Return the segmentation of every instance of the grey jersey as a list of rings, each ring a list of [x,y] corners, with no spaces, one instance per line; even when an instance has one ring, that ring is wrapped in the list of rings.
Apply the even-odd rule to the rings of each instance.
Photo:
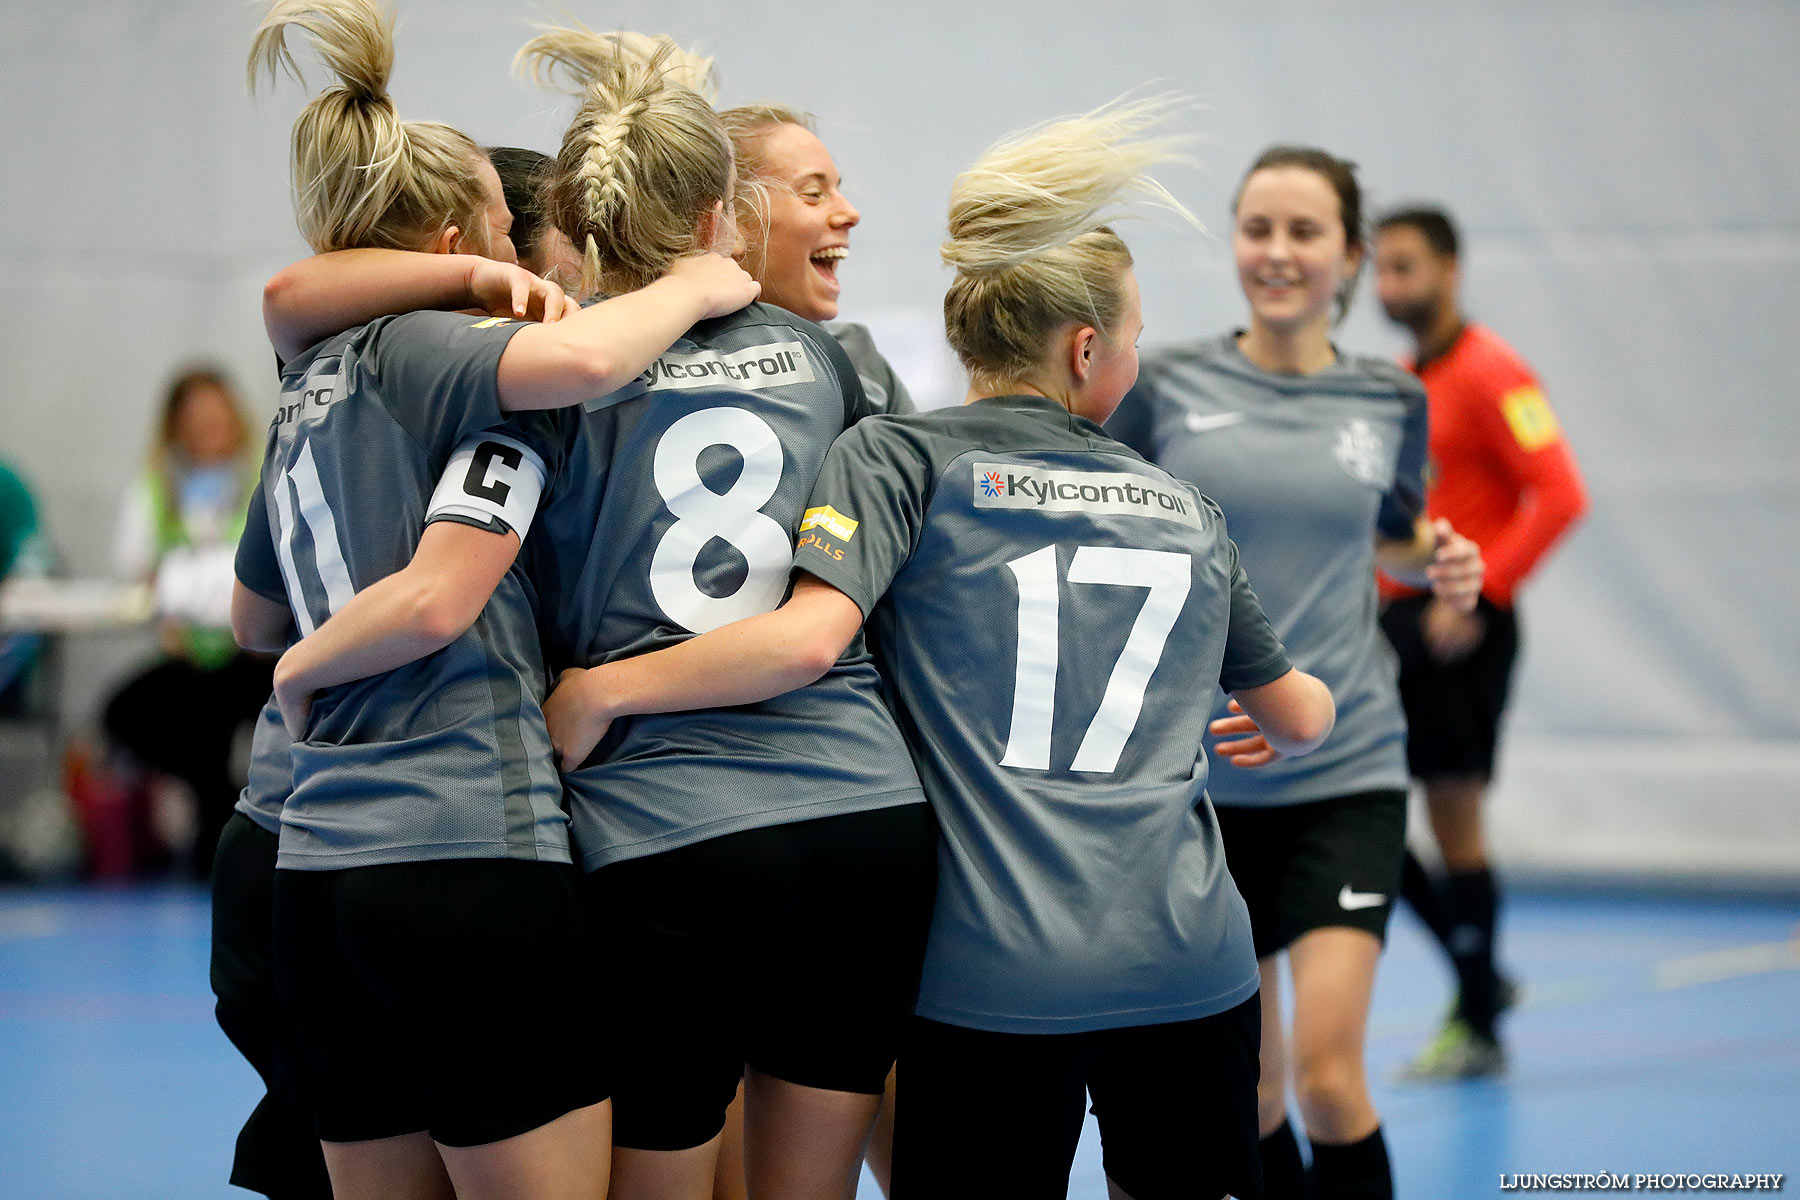
[[[253,731],[247,782],[234,808],[271,833],[279,833],[282,808],[292,787],[291,741],[272,694],[258,715]],[[240,544],[236,565],[237,580],[253,591],[279,604],[286,605],[285,585],[272,543],[266,538],[245,538]],[[259,487],[251,494],[246,520],[247,528],[266,528],[268,519],[264,495]],[[297,634],[290,628],[290,640]]]
[[[238,557],[239,577],[248,584],[274,560],[299,633],[308,634],[360,590],[409,564],[427,521],[443,518],[504,529],[503,513],[542,487],[547,465],[517,437],[458,448],[463,439],[500,422],[496,365],[517,323],[433,311],[382,319],[326,340],[284,368],[282,400],[269,434],[261,482],[267,519],[247,527]],[[569,861],[565,818],[540,706],[545,681],[527,578],[515,564],[471,628],[446,648],[389,672],[322,690],[314,699],[306,739],[292,746],[293,788],[283,808],[278,866],[314,870],[447,858],[513,858]],[[467,459],[452,489],[434,489],[455,454]]]
[[[258,715],[253,731],[247,781],[234,808],[270,833],[279,833],[283,806],[291,788],[292,773],[291,756],[292,741],[287,732],[277,705],[272,695]]]
[[[1246,359],[1231,335],[1146,354],[1137,384],[1108,425],[1108,430],[1220,504],[1268,615],[1297,666],[1326,682],[1337,702],[1337,727],[1323,746],[1310,755],[1251,770],[1219,764],[1209,787],[1216,804],[1279,805],[1407,786],[1406,725],[1397,694],[1395,656],[1378,629],[1372,541],[1376,533],[1409,538],[1422,507],[1426,433],[1425,393],[1415,377],[1388,362],[1358,356],[1305,377],[1264,372]]]
[[[840,344],[859,376],[871,412],[901,415],[915,413],[916,407],[904,383],[894,371],[891,365],[876,347],[869,329],[861,324],[850,322],[829,322],[823,326]]]
[[[768,305],[697,325],[635,383],[586,407],[568,423],[564,466],[529,544],[531,569],[543,599],[543,639],[552,667],[585,666],[646,652],[778,606],[784,598],[803,509],[831,439],[867,411],[855,372],[835,342],[815,325]],[[860,637],[818,683],[760,704],[701,712],[639,716],[616,722],[587,764],[565,777],[577,852],[586,870],[751,828],[923,801],[917,779]]]
[[[1290,670],[1287,658],[1252,594],[1219,512],[1195,492],[1048,399],[1010,397],[905,418],[871,417],[835,443],[813,495],[819,522],[800,547],[794,564],[841,589],[871,616],[870,636],[941,827],[939,887],[917,1012],[934,1020],[992,1031],[1059,1033],[1200,1018],[1244,1001],[1259,985],[1247,913],[1226,869],[1214,814],[1206,801],[1205,696],[1221,683],[1234,689],[1266,684]]]

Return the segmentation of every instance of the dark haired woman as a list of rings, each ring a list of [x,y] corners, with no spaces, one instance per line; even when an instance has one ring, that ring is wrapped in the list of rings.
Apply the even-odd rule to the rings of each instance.
[[[540,192],[555,162],[547,155],[525,147],[488,147],[486,153],[498,176],[513,223],[509,232],[521,266],[568,289],[574,288],[579,282],[580,257],[567,237],[545,215]]]
[[[1235,198],[1233,240],[1238,277],[1250,308],[1247,328],[1147,355],[1139,381],[1107,428],[1179,478],[1197,483],[1223,510],[1266,612],[1297,666],[1325,681],[1338,703],[1338,728],[1323,748],[1302,760],[1226,758],[1215,765],[1209,790],[1219,811],[1229,867],[1250,909],[1262,980],[1263,1034],[1259,1101],[1266,1193],[1272,1200],[1304,1194],[1298,1146],[1287,1120],[1286,1083],[1290,1069],[1313,1152],[1313,1176],[1318,1198],[1392,1196],[1391,1168],[1363,1068],[1364,1036],[1375,971],[1401,869],[1408,774],[1393,658],[1376,625],[1375,564],[1466,609],[1477,599],[1481,565],[1473,543],[1422,517],[1426,416],[1423,390],[1412,377],[1387,361],[1343,355],[1330,339],[1362,266],[1361,197],[1352,165],[1315,148],[1274,147],[1253,163]],[[1292,1036],[1283,1031],[1277,954],[1286,951],[1295,994]],[[1213,733],[1255,736],[1254,724],[1221,698]]]

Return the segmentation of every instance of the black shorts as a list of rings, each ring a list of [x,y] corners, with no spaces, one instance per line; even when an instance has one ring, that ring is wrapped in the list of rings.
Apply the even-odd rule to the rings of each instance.
[[[1399,688],[1409,727],[1408,756],[1412,775],[1424,780],[1448,777],[1491,778],[1497,745],[1499,724],[1507,703],[1518,646],[1517,614],[1480,598],[1477,611],[1485,620],[1486,634],[1469,656],[1452,664],[1439,663],[1429,652],[1420,631],[1420,620],[1429,598],[1421,596],[1392,600],[1382,612],[1381,625],[1400,658]]]
[[[1101,1133],[1105,1174],[1136,1200],[1181,1200],[1262,1194],[1257,1112],[1261,1014],[1257,995],[1225,1012],[1197,1020],[1070,1034],[1034,1035],[984,1032],[914,1017],[896,1072],[894,1200],[993,1200],[1063,1200],[1089,1094]]]
[[[1330,926],[1364,929],[1385,942],[1386,927],[1400,885],[1404,853],[1407,794],[1395,788],[1291,805],[1216,807],[1228,867],[1248,907],[1258,959],[1275,954],[1309,931]]]
[[[928,806],[920,803],[749,830],[602,867],[584,882],[589,919],[609,980],[603,1029],[613,1060],[615,1144],[633,1149],[680,1150],[703,1144],[719,1132],[745,1066],[804,1087],[879,1095],[914,1003],[935,890],[937,828]]]
[[[575,868],[566,864],[478,858],[381,865],[330,871],[277,870],[275,886],[275,961],[283,1000],[296,1019],[307,1059],[320,1139],[345,1143],[425,1131],[445,1146],[481,1145],[516,1136],[609,1096],[597,1061],[599,1036],[582,1016],[596,1009],[591,955],[584,943]]]
[[[266,1091],[238,1134],[230,1177],[234,1186],[272,1196],[330,1200],[331,1192],[306,1083],[304,1061],[296,1031],[278,1001],[273,946],[273,916],[277,837],[240,812],[234,812],[221,834],[212,868],[212,931],[210,976],[219,1026],[263,1079]]]

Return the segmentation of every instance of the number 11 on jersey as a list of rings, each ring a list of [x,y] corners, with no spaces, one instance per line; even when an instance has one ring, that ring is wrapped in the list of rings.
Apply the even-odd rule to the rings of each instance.
[[[1191,588],[1191,555],[1180,553],[1118,547],[1081,546],[1072,555],[1067,577],[1070,584],[1099,584],[1149,589],[1149,595],[1138,613],[1119,658],[1113,668],[1099,708],[1088,726],[1069,770],[1105,774],[1113,772],[1141,713],[1144,695]],[[1018,589],[1018,647],[1011,729],[1001,765],[1020,769],[1049,770],[1059,654],[1061,596],[1056,547],[1051,545],[1005,564],[1015,577]]]

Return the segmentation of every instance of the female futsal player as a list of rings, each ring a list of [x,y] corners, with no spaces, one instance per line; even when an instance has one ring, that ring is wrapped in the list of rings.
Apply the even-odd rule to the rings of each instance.
[[[487,155],[498,175],[513,223],[509,233],[520,265],[533,273],[565,287],[574,287],[579,277],[579,257],[565,235],[543,217],[540,192],[552,160],[542,152],[520,147],[488,147]]]
[[[863,1144],[917,977],[933,875],[932,828],[915,775],[860,645],[815,688],[767,705],[622,724],[595,760],[565,777],[592,913],[607,928],[607,960],[627,965],[638,987],[616,990],[613,1030],[632,1030],[616,1085],[618,1195],[708,1196],[723,1114],[746,1064],[747,1168],[752,1196],[852,1196]],[[868,411],[854,370],[827,334],[781,310],[759,305],[724,321],[699,325],[652,371],[643,389],[581,419],[569,451],[568,490],[553,495],[534,552],[553,662],[585,666],[684,639],[781,601],[804,503],[832,438]],[[540,75],[569,70],[586,86],[548,194],[550,212],[587,256],[585,285],[616,296],[655,278],[686,231],[676,220],[734,195],[731,143],[717,117],[694,93],[628,61],[596,62],[594,35],[564,29],[537,38],[524,53]]]
[[[1314,148],[1275,147],[1256,160],[1235,197],[1233,242],[1239,281],[1251,307],[1247,329],[1147,356],[1142,377],[1108,428],[1176,476],[1201,484],[1224,511],[1268,615],[1298,665],[1325,680],[1338,704],[1338,727],[1326,748],[1302,761],[1279,761],[1250,770],[1222,763],[1210,783],[1233,876],[1249,905],[1262,977],[1263,1035],[1260,1119],[1267,1196],[1279,1200],[1304,1194],[1298,1146],[1285,1117],[1289,1068],[1311,1143],[1318,1198],[1391,1196],[1387,1151],[1365,1081],[1363,1044],[1375,969],[1400,876],[1406,801],[1405,725],[1396,690],[1393,659],[1377,627],[1373,565],[1424,586],[1463,609],[1475,603],[1481,562],[1472,543],[1421,518],[1426,434],[1424,392],[1411,376],[1385,360],[1343,357],[1330,339],[1334,310],[1347,303],[1364,256],[1359,189],[1351,165]],[[1277,955],[1285,949],[1295,990],[1292,1038],[1283,1032]],[[1215,732],[1255,735],[1249,718],[1220,708]]]
[[[614,1196],[709,1196],[725,1109],[748,1062],[748,1170],[753,1195],[850,1197],[863,1145],[916,983],[933,882],[933,826],[903,741],[879,698],[879,680],[859,644],[816,686],[778,702],[621,726],[596,758],[566,777],[574,830],[611,979],[594,1038],[616,1054]],[[761,305],[693,328],[635,384],[586,405],[557,451],[563,462],[529,550],[551,660],[593,665],[616,653],[636,653],[774,606],[783,595],[802,508],[831,439],[867,411],[855,371],[828,334],[787,312]],[[733,166],[729,139],[708,103],[648,61],[586,31],[556,30],[536,38],[523,53],[540,76],[562,71],[579,79],[582,103],[545,194],[548,213],[583,251],[584,289],[628,299],[654,287],[678,257],[730,230]],[[345,663],[405,651],[405,642],[363,626],[335,648]]]
[[[693,320],[742,306],[757,289],[736,267],[719,260],[686,268],[664,286],[542,326],[425,312],[333,336],[290,360],[263,470],[264,521],[246,531],[234,623],[247,641],[267,643],[290,618],[305,635],[339,612],[333,631],[356,628],[360,587],[439,554],[454,562],[459,589],[414,588],[412,661],[332,656],[334,633],[305,638],[282,658],[276,686],[304,701],[284,712],[298,733],[275,882],[276,972],[304,1044],[327,1164],[336,1196],[449,1196],[542,1195],[590,1196],[605,1189],[609,1116],[604,1082],[581,1049],[497,1054],[473,1050],[469,1032],[541,1006],[569,1010],[589,1002],[564,817],[536,699],[542,670],[524,578],[510,567],[547,468],[517,439],[491,435],[474,450],[458,488],[431,492],[458,442],[514,410],[566,405],[613,389],[635,376]],[[278,3],[257,31],[251,78],[288,62],[287,27],[306,30],[339,82],[306,106],[294,130],[294,173],[301,231],[316,251],[353,246],[489,249],[488,212],[504,207],[491,166],[467,137],[443,125],[399,121],[384,90],[392,59],[390,22],[367,0]]]
[[[842,284],[838,274],[849,253],[850,232],[861,220],[860,214],[842,192],[839,170],[808,115],[780,104],[757,104],[725,110],[720,115],[732,139],[741,187],[738,209],[746,244],[745,265],[763,286],[762,300],[824,325],[842,345],[860,375],[872,410],[904,414],[915,410],[909,393],[886,359],[878,352],[866,325],[836,321]]]
[[[1180,209],[1144,172],[1171,153],[1170,139],[1150,136],[1163,107],[1146,101],[1048,125],[997,145],[956,182],[944,258],[958,271],[945,302],[948,337],[972,375],[968,404],[959,410],[862,421],[834,444],[803,521],[794,595],[780,610],[719,629],[675,648],[563,676],[546,710],[562,761],[575,761],[623,715],[754,702],[816,680],[872,620],[876,650],[943,831],[938,895],[913,1033],[902,1056],[894,1181],[896,1197],[1061,1197],[1091,1090],[1115,1195],[1152,1198],[1256,1194],[1257,973],[1247,916],[1228,875],[1205,788],[1204,717],[1191,698],[1223,682],[1258,721],[1268,744],[1294,756],[1312,750],[1331,729],[1332,700],[1320,682],[1293,670],[1251,591],[1215,506],[1104,434],[1099,425],[1134,381],[1141,316],[1130,254],[1104,220],[1134,194]]]

